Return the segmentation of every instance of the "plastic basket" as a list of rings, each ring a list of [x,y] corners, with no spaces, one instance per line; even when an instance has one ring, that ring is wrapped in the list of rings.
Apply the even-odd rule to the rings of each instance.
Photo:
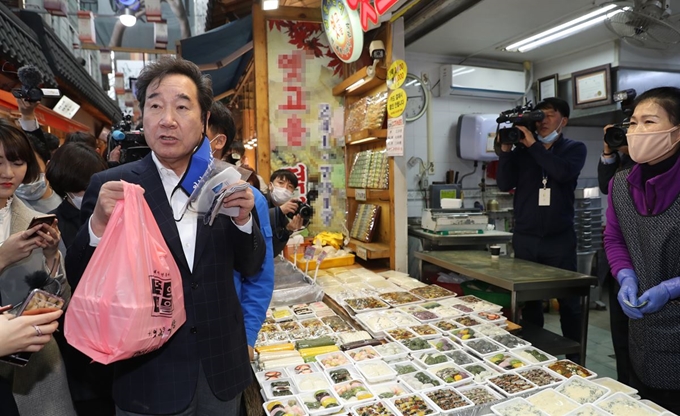
[[[326,269],[336,267],[349,266],[354,264],[355,260],[355,254],[348,254],[348,255],[331,258],[326,258],[321,262],[320,269]],[[304,270],[306,267],[307,260],[304,259],[304,253],[297,253],[297,267]],[[316,260],[312,260],[309,265],[309,270],[312,271],[316,269],[317,264]],[[292,254],[287,257],[289,261],[294,262]]]
[[[465,295],[474,295],[484,300],[501,306],[505,308],[509,308],[511,304],[511,296],[509,292],[504,291],[489,284],[478,280],[471,281],[468,281],[461,283],[462,288]]]

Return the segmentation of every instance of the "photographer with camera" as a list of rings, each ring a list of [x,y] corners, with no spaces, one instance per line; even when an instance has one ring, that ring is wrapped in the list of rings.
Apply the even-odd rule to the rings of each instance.
[[[269,193],[266,195],[269,202],[270,222],[272,226],[274,249],[274,256],[279,255],[282,251],[293,232],[303,228],[303,218],[299,211],[301,204],[299,200],[293,197],[293,193],[298,185],[298,180],[294,173],[286,169],[280,169],[272,173],[269,186]]]
[[[516,258],[573,271],[577,271],[576,236],[574,225],[574,205],[577,180],[585,162],[587,150],[585,144],[564,137],[562,131],[567,124],[570,111],[568,103],[560,98],[549,98],[542,101],[535,108],[543,113],[542,121],[523,122],[521,115],[511,119],[518,134],[516,145],[503,140],[509,135],[501,129],[497,139],[500,145],[497,183],[500,190],[506,192],[515,188],[514,203],[515,224],[512,243]],[[580,342],[581,336],[581,316],[580,297],[558,299],[562,330],[565,337]],[[522,313],[524,321],[543,327],[544,322],[542,301],[530,301],[526,303]],[[578,355],[566,356],[576,362],[581,361]]]

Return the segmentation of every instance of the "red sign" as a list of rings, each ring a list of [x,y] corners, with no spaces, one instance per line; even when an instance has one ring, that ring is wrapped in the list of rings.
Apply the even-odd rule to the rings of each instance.
[[[304,163],[299,163],[292,167],[283,167],[283,169],[289,170],[295,174],[298,180],[298,184],[299,198],[301,202],[307,202],[306,194],[308,190],[307,188],[308,178],[308,169]]]
[[[379,15],[383,15],[400,0],[374,0],[375,5],[371,4],[371,0],[347,0],[347,3],[350,9],[355,10],[360,10],[360,18],[363,31],[368,31],[369,27],[369,20],[376,24],[377,24]]]

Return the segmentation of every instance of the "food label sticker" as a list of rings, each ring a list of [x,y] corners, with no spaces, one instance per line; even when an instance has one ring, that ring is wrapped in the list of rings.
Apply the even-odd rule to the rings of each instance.
[[[357,247],[356,254],[358,257],[364,260],[367,260],[367,251],[365,248],[361,247]]]
[[[314,256],[315,252],[315,248],[313,246],[309,246],[305,248],[304,257],[304,259],[309,260],[311,260]]]
[[[326,251],[322,251],[322,253],[318,256],[317,261],[317,263],[321,264],[326,257],[327,256],[327,252]]]
[[[355,199],[358,201],[366,201],[367,199],[367,193],[366,189],[356,189],[355,194]]]

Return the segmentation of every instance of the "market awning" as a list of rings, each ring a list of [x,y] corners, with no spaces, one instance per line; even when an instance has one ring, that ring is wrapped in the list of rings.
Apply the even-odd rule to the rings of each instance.
[[[86,70],[76,59],[69,49],[58,37],[50,27],[46,25],[38,13],[21,10],[20,15],[21,20],[29,26],[36,34],[43,52],[49,64],[59,81],[69,87],[70,93],[83,98],[89,103],[113,124],[119,122],[122,118],[122,113],[118,105],[89,74]]]
[[[32,65],[38,68],[42,74],[44,86],[53,87],[57,87],[57,82],[52,71],[46,62],[36,35],[25,23],[0,1],[0,62],[4,59],[9,61],[15,64],[19,67],[27,65]]]
[[[181,41],[181,49],[182,57],[195,63],[201,67],[204,73],[211,76],[213,84],[213,93],[216,97],[236,87],[239,80],[252,56],[252,15],[224,25],[198,36],[192,37]]]
[[[50,127],[59,131],[68,133],[80,131],[91,131],[88,126],[67,118],[66,118],[41,104],[35,110],[36,117],[40,125],[45,127]],[[11,92],[0,90],[0,106],[11,111],[18,111],[18,107],[15,99]]]

